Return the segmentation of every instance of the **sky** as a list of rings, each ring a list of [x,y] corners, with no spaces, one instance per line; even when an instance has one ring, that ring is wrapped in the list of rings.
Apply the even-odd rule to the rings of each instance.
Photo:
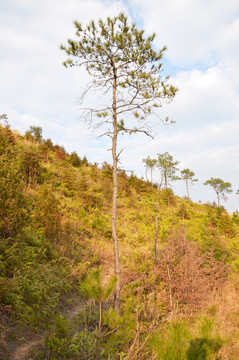
[[[190,196],[193,201],[211,202],[216,201],[216,195],[213,189],[202,184],[208,179],[215,176],[230,182],[234,191],[223,204],[231,213],[239,208],[239,196],[235,194],[239,187],[239,0],[146,0],[51,0],[0,0],[0,114],[7,114],[11,129],[17,129],[22,135],[31,125],[43,127],[43,138],[51,138],[54,143],[64,146],[68,152],[77,151],[80,157],[86,156],[90,162],[100,164],[105,161],[111,163],[110,144],[105,138],[100,138],[90,129],[84,126],[79,107],[79,97],[90,80],[88,75],[84,69],[63,67],[62,63],[66,58],[64,52],[60,50],[60,44],[66,44],[68,38],[75,38],[75,29],[72,21],[76,19],[86,26],[90,20],[116,16],[122,11],[140,28],[144,29],[146,34],[156,33],[155,46],[158,50],[167,45],[163,61],[163,73],[170,76],[170,82],[180,89],[173,101],[159,109],[159,117],[168,116],[176,122],[172,125],[166,126],[161,123],[155,125],[156,137],[152,139],[142,135],[122,136],[119,141],[119,150],[123,149],[120,160],[121,168],[134,171],[138,176],[145,176],[145,169],[142,160],[148,156],[156,158],[158,153],[169,152],[175,160],[180,161],[179,169],[190,168],[199,180],[190,189]],[[183,196],[187,195],[185,185],[181,180],[171,184],[176,195]],[[98,95],[94,94],[87,101],[94,104]],[[154,182],[159,181],[159,174],[154,171]]]

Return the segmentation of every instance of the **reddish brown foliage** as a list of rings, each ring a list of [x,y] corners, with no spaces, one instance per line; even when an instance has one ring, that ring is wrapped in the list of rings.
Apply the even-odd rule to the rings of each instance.
[[[213,248],[208,252],[203,254],[197,245],[187,240],[183,230],[175,235],[172,235],[164,248],[160,252],[158,257],[159,261],[156,270],[157,277],[165,287],[168,298],[168,310],[176,310],[178,307],[182,309],[186,307],[187,309],[194,310],[200,308],[207,299],[212,290],[221,287],[227,277],[228,271],[226,264],[222,261],[215,261]]]
[[[56,156],[58,160],[62,160],[66,159],[67,154],[64,148],[64,147],[57,145],[54,146],[55,150]]]

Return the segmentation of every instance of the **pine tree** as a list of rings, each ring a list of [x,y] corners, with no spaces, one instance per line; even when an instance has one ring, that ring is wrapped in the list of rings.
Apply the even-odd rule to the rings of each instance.
[[[112,139],[113,179],[112,224],[112,236],[114,241],[115,261],[115,273],[117,280],[115,291],[115,307],[119,312],[120,304],[121,276],[120,272],[119,249],[116,227],[117,209],[117,193],[118,189],[117,174],[117,167],[121,151],[117,152],[117,140],[120,133],[132,134],[138,132],[152,135],[146,118],[165,102],[171,101],[178,90],[168,83],[168,77],[163,78],[161,74],[161,59],[166,48],[164,47],[159,51],[155,51],[153,45],[155,34],[144,38],[144,30],[138,30],[135,24],[130,24],[126,16],[121,13],[118,17],[108,18],[105,22],[100,19],[97,25],[93,20],[84,28],[77,20],[75,23],[77,40],[68,39],[68,46],[61,45],[61,49],[65,51],[69,57],[63,64],[67,67],[77,66],[84,67],[93,78],[92,82],[88,84],[86,91],[83,93],[82,100],[89,90],[98,90],[104,94],[111,94],[110,104],[99,108],[87,108],[83,113],[92,126],[95,118],[96,120],[95,128],[104,127],[102,135],[108,136]],[[132,113],[137,121],[135,126],[129,118]]]
[[[153,184],[153,175],[152,175],[154,167],[156,166],[157,161],[156,159],[152,159],[148,156],[147,158],[143,159],[144,164],[145,162],[146,174],[146,178],[148,182],[148,178],[147,173],[150,168],[151,176],[151,184]]]
[[[189,183],[194,184],[194,182],[198,181],[198,179],[194,179],[195,173],[188,168],[186,169],[181,170],[182,180],[185,180],[186,184],[187,197],[189,200]]]
[[[163,177],[164,185],[165,189],[168,187],[169,181],[179,180],[180,178],[177,176],[175,174],[178,169],[176,166],[179,164],[179,161],[174,161],[173,156],[171,155],[167,152],[159,154],[158,155],[157,165],[160,170],[161,174]]]
[[[231,187],[231,183],[227,182],[224,182],[222,179],[218,178],[214,178],[212,177],[203,184],[205,185],[210,185],[215,191],[217,195],[218,205],[219,208],[220,204],[220,195],[226,200],[225,192],[226,193],[231,193],[232,191]]]

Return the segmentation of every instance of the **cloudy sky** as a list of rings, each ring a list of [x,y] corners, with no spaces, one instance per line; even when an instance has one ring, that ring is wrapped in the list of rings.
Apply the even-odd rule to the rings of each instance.
[[[160,124],[156,127],[157,135],[153,140],[142,136],[121,137],[119,147],[124,149],[121,158],[121,166],[128,170],[134,170],[137,175],[144,176],[145,172],[142,159],[148,156],[155,157],[160,153],[167,151],[180,163],[180,168],[189,168],[194,171],[199,181],[189,190],[192,200],[205,202],[217,200],[213,190],[202,184],[211,177],[219,177],[232,183],[234,192],[224,204],[230,212],[239,209],[239,196],[235,196],[235,190],[239,189],[239,8],[239,0],[146,0],[55,0],[0,0],[0,113],[6,113],[12,128],[19,130],[22,134],[32,125],[42,126],[44,138],[50,138],[70,152],[77,151],[80,156],[86,155],[89,161],[101,163],[105,160],[111,162],[110,152],[106,150],[110,145],[103,139],[99,139],[92,131],[82,127],[78,99],[89,79],[85,71],[77,68],[66,69],[62,65],[66,55],[58,49],[61,43],[66,44],[67,38],[74,38],[73,19],[86,24],[89,20],[118,15],[122,11],[134,22],[149,34],[156,32],[155,45],[160,49],[164,44],[168,48],[163,61],[164,73],[170,75],[171,82],[179,88],[179,92],[172,103],[160,109],[161,118],[167,115],[176,121],[175,125],[167,126]],[[181,196],[185,196],[185,185],[179,182],[173,185],[174,192]],[[155,181],[159,178],[155,171]],[[93,102],[95,98],[87,99]]]

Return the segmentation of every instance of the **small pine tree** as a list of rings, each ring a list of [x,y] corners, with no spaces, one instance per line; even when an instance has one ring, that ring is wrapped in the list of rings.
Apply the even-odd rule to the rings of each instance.
[[[100,332],[101,329],[102,321],[102,304],[110,295],[114,289],[117,280],[116,277],[112,277],[109,281],[105,286],[102,285],[101,272],[100,268],[99,270],[93,270],[81,285],[80,287],[83,294],[87,296],[89,299],[93,299],[95,301],[99,304],[99,322],[98,326]]]

